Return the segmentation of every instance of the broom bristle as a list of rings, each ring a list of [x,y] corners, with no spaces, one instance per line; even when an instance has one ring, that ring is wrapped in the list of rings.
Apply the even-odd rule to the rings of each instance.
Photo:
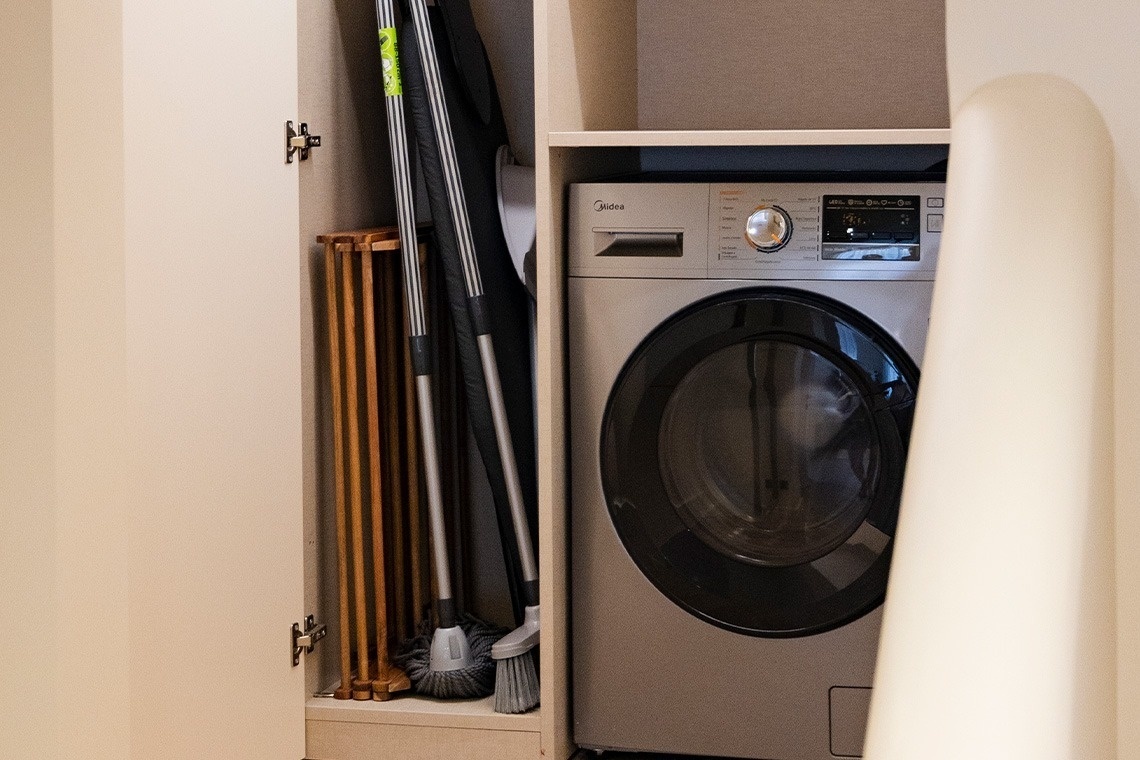
[[[539,705],[540,696],[539,681],[536,673],[534,653],[533,649],[515,657],[498,660],[495,684],[495,711],[499,713],[512,714],[523,713]]]

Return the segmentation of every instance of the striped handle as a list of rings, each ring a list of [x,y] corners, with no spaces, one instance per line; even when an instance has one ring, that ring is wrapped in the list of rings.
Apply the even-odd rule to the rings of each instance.
[[[429,521],[433,547],[432,555],[437,587],[437,605],[441,627],[451,627],[455,620],[446,537],[446,532],[430,377],[432,369],[423,303],[410,164],[407,142],[395,23],[394,0],[377,0],[377,20],[384,71],[385,98],[402,253],[405,292],[409,309],[409,348],[416,381],[419,419],[428,496]]]
[[[469,299],[477,299],[483,295],[482,284],[456,155],[437,57],[432,43],[433,39],[425,0],[410,0],[409,4],[419,43],[418,48],[423,65],[425,85],[427,91],[435,137],[439,149],[445,179],[449,209],[453,220]],[[476,324],[477,334],[486,334],[481,332]]]

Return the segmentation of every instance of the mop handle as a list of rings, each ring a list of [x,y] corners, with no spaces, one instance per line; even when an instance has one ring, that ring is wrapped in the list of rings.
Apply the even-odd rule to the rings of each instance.
[[[538,605],[538,573],[528,524],[523,505],[524,501],[509,427],[491,335],[484,334],[476,336],[485,377],[499,452],[503,467],[514,529],[519,550],[520,566],[527,606]]]
[[[464,275],[473,329],[476,335],[486,382],[498,448],[503,467],[514,529],[519,550],[520,564],[528,605],[537,604],[538,576],[533,547],[529,531],[518,473],[491,336],[490,322],[483,291],[446,103],[425,0],[408,0],[416,32],[436,142],[439,147],[449,208],[454,224]]]
[[[405,292],[410,314],[408,339],[413,372],[416,378],[417,400],[421,441],[428,495],[428,508],[437,591],[437,611],[441,628],[454,627],[457,615],[452,594],[437,442],[436,438],[431,381],[432,367],[422,295],[421,277],[404,113],[396,40],[394,0],[377,0],[377,18],[381,49],[389,141],[391,146],[394,184],[401,241]]]

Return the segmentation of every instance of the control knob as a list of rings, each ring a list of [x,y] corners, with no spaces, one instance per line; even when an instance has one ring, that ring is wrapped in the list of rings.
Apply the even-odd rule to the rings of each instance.
[[[773,252],[785,246],[791,237],[792,229],[791,219],[784,210],[776,206],[760,206],[747,218],[745,236],[749,243],[762,252]]]

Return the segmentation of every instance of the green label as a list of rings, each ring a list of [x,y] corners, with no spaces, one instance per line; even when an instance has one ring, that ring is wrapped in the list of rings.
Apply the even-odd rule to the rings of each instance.
[[[396,29],[392,27],[386,27],[379,30],[379,34],[383,73],[384,92],[386,96],[395,96],[402,95],[402,90],[396,41]]]

